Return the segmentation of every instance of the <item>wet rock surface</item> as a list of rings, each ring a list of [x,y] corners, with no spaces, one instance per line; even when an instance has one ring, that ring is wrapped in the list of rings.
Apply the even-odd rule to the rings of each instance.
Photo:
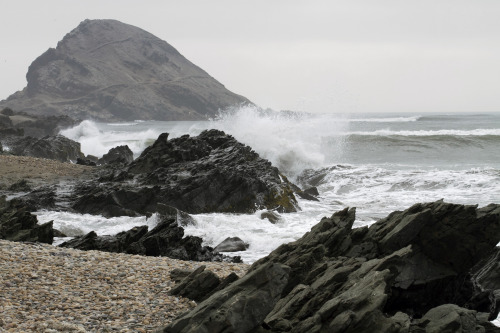
[[[105,216],[136,215],[156,212],[158,203],[169,205],[189,213],[222,212],[249,213],[262,208],[274,209],[281,212],[293,212],[298,208],[293,192],[293,185],[268,161],[262,158],[249,147],[238,142],[231,136],[217,130],[203,131],[198,137],[184,136],[169,140],[168,133],[161,134],[152,146],[148,147],[142,154],[127,167],[119,169],[108,169],[97,181],[80,184],[75,190],[72,208],[81,213],[100,214]]]
[[[438,201],[433,203],[417,204],[402,212],[396,212],[368,227],[353,229],[355,209],[345,209],[328,218],[324,218],[298,241],[282,245],[266,257],[254,263],[245,277],[213,295],[166,327],[163,332],[347,332],[499,332],[500,328],[494,326],[488,321],[497,316],[496,297],[500,290],[500,282],[496,268],[498,264],[498,251],[495,247],[500,240],[500,205],[490,205],[479,209],[475,206],[454,205]],[[259,282],[248,282],[255,276],[271,270],[272,265],[278,265],[284,270],[273,283],[280,281],[279,295],[262,303],[248,301],[260,295]],[[245,306],[226,308],[224,301],[231,297],[245,302]]]
[[[0,196],[0,239],[13,241],[38,242],[52,244],[54,235],[54,230],[52,226],[52,222],[48,222],[44,224],[39,225],[35,215],[31,214],[27,208],[23,206],[16,206],[7,201],[5,196]]]
[[[42,138],[26,137],[15,138],[11,137],[8,141],[9,153],[20,156],[27,156],[50,159],[64,162],[68,162],[72,161],[76,162],[78,158],[83,158],[84,156],[82,152],[81,153],[80,143],[76,142],[61,135],[56,135],[54,136],[47,136]]]

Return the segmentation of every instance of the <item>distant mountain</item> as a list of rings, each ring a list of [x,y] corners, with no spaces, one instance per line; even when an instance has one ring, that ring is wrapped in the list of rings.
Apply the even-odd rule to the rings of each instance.
[[[65,115],[78,119],[92,119],[108,121],[151,120],[196,120],[214,116],[220,108],[225,108],[236,104],[249,103],[248,99],[230,91],[203,70],[192,63],[166,42],[139,28],[113,20],[85,20],[75,29],[66,35],[56,48],[50,48],[30,65],[27,75],[27,87],[0,102],[0,109],[8,107],[14,110],[40,115]]]

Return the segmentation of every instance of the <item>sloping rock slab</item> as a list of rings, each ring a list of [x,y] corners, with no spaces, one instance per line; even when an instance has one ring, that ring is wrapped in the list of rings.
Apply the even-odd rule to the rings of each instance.
[[[54,136],[48,136],[41,138],[25,137],[10,141],[9,143],[10,151],[13,155],[28,156],[57,160],[63,162],[75,161],[79,158],[83,158],[84,154],[81,152],[80,143],[76,142],[61,135],[56,135]]]
[[[266,257],[253,264],[247,277],[272,265],[285,265],[289,271],[278,300],[272,309],[255,304],[231,310],[231,318],[251,316],[255,311],[260,314],[252,326],[239,327],[235,330],[231,320],[219,321],[214,332],[352,332],[500,332],[500,328],[494,326],[487,320],[497,316],[496,298],[492,297],[497,287],[492,269],[496,265],[495,246],[500,240],[500,205],[490,205],[479,209],[475,206],[456,205],[439,201],[431,203],[417,204],[402,212],[395,212],[369,227],[353,229],[355,209],[345,209],[328,218],[324,218],[299,240],[281,246]],[[208,302],[230,293],[236,299],[254,298],[259,292],[248,288],[233,290],[235,284],[216,293],[206,301],[165,328],[165,332],[208,332],[206,324],[199,318],[218,318],[219,312],[216,306],[210,309]]]
[[[186,316],[182,316],[162,331],[166,333],[190,332],[195,333],[209,332],[213,333],[224,332],[249,332],[259,327],[268,312],[275,306],[286,283],[289,271],[288,267],[280,264],[268,263],[230,285],[202,302]]]

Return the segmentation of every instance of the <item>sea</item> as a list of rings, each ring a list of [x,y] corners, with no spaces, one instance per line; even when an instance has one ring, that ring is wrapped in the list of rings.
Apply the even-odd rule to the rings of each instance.
[[[282,214],[280,221],[274,224],[260,218],[260,211],[250,214],[226,214],[218,213],[193,215],[198,224],[184,228],[186,234],[202,237],[205,244],[214,247],[228,237],[239,237],[250,245],[247,251],[227,254],[241,256],[244,262],[251,263],[268,254],[281,244],[297,240],[322,218],[346,207],[356,207],[357,213],[355,227],[367,226],[397,210],[403,210],[418,202],[428,202],[442,199],[446,202],[484,206],[490,203],[500,203],[500,113],[345,113],[312,114],[288,112],[272,112],[248,106],[223,111],[213,119],[205,121],[135,121],[119,123],[108,123],[86,120],[72,128],[61,131],[62,135],[81,143],[81,149],[86,154],[101,156],[111,148],[120,145],[128,145],[136,157],[162,133],[168,132],[171,139],[186,134],[194,136],[207,129],[220,129],[248,145],[262,157],[271,161],[290,180],[303,187],[316,185],[320,194],[319,201],[309,201],[298,198],[300,209],[297,213]],[[123,217],[115,218],[50,211],[38,211],[39,222],[54,221],[54,227],[71,236],[82,235],[92,230],[101,235],[114,234],[137,225],[148,225],[153,228],[159,217]],[[303,181],[314,178],[314,183]]]

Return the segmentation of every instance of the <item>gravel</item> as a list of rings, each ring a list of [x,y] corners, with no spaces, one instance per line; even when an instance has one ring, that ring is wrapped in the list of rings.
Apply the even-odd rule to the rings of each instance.
[[[20,243],[0,240],[0,332],[152,332],[168,324],[177,316],[195,306],[195,302],[188,299],[166,295],[175,283],[170,279],[169,272],[175,268],[193,270],[202,265],[206,266],[220,277],[224,277],[233,272],[241,276],[247,272],[248,265],[242,264],[182,261],[163,257],[146,257],[142,256],[60,248],[45,244],[33,243]]]

